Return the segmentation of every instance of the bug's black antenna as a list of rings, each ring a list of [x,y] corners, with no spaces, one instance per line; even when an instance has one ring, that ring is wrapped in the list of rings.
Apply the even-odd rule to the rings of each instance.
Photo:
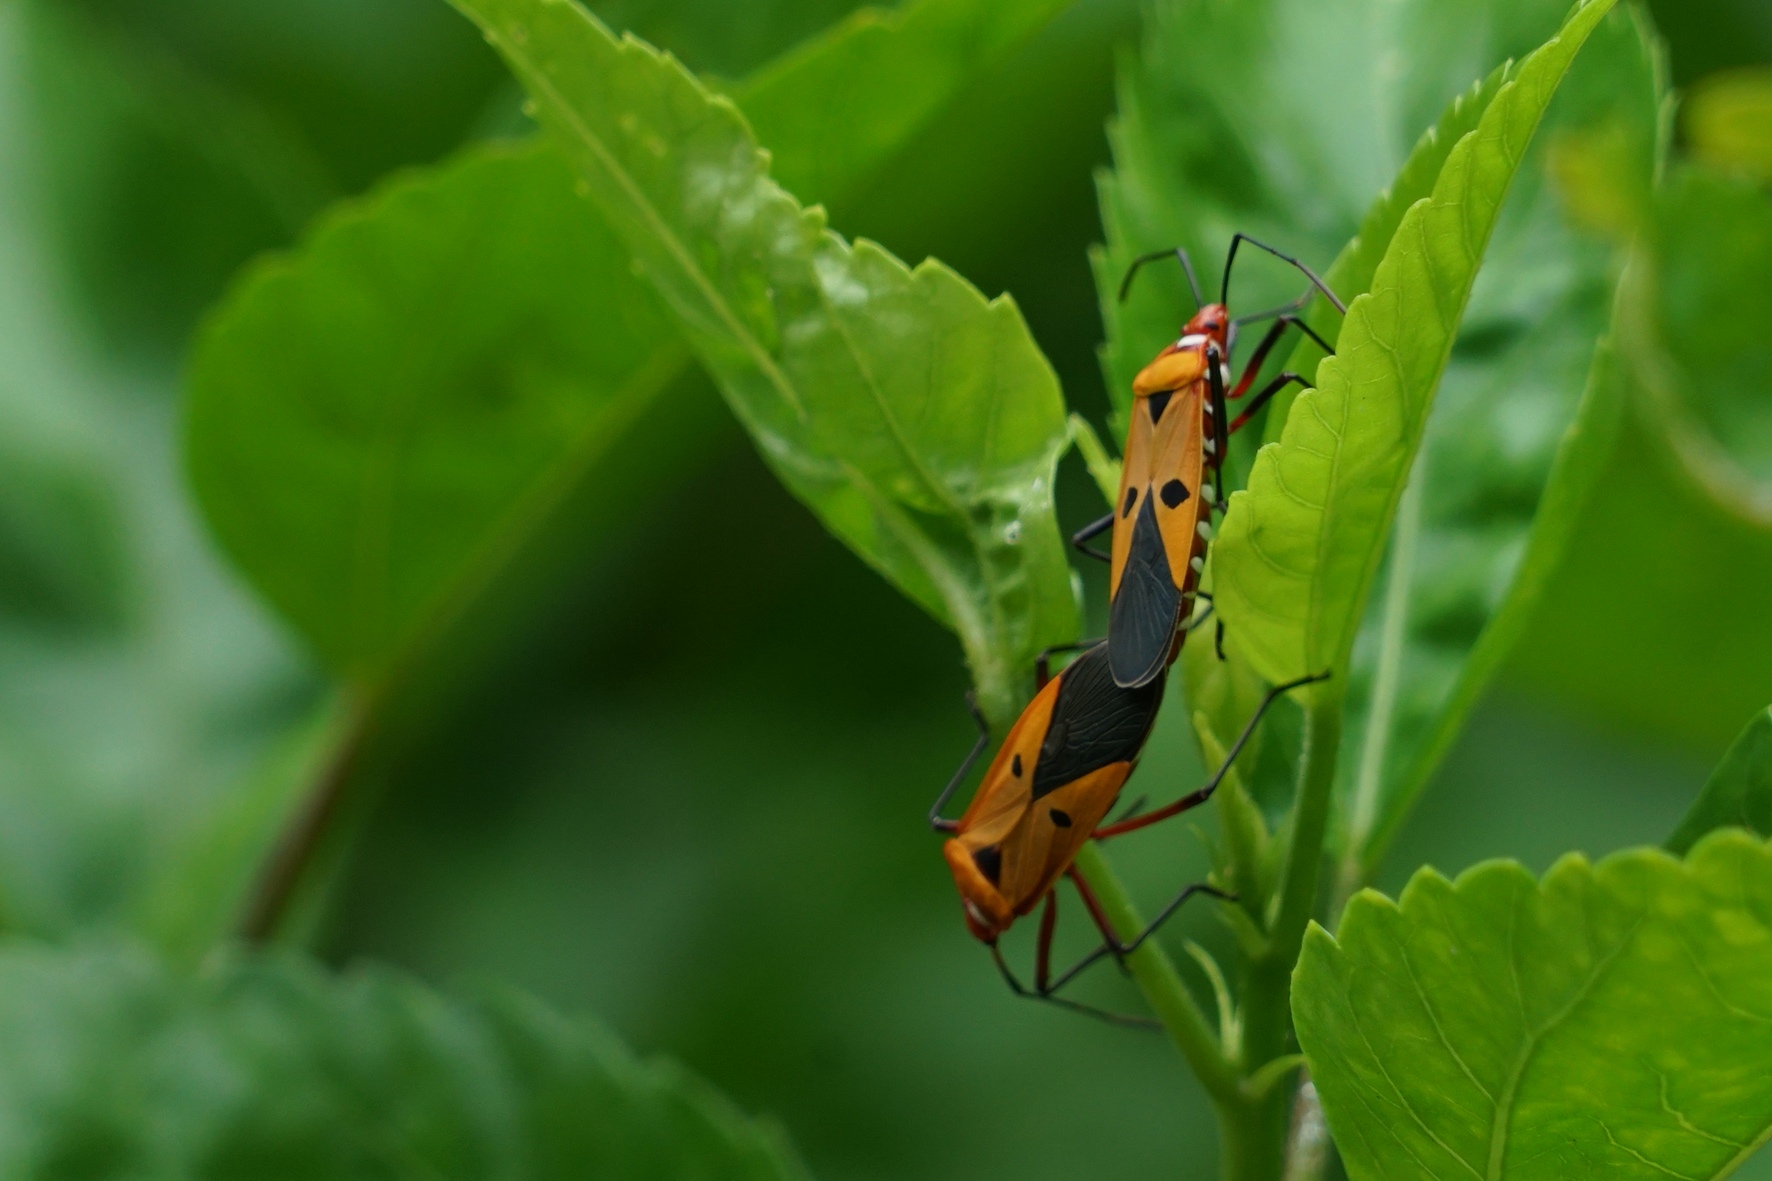
[[[1227,254],[1221,289],[1221,303],[1228,307],[1228,287],[1234,261],[1239,245],[1245,241],[1293,266],[1305,275],[1316,288],[1321,291],[1338,311],[1345,315],[1346,308],[1342,301],[1332,292],[1317,274],[1301,261],[1243,233],[1234,234]]]
[[[1203,296],[1188,254],[1183,247],[1174,247],[1141,255],[1130,264],[1121,284],[1118,297],[1123,303],[1128,295],[1135,275],[1144,264],[1174,256],[1178,260],[1188,281],[1191,292],[1196,304],[1196,310],[1204,304]]]

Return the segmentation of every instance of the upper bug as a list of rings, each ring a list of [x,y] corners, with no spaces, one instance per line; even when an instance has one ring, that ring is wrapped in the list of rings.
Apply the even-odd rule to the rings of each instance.
[[[1143,255],[1130,265],[1119,291],[1123,301],[1140,267],[1154,260],[1176,258],[1185,273],[1197,307],[1177,336],[1133,379],[1134,400],[1123,457],[1123,475],[1113,511],[1077,533],[1073,541],[1083,552],[1110,562],[1109,658],[1114,683],[1127,689],[1145,685],[1161,676],[1183,642],[1211,534],[1211,513],[1223,507],[1222,465],[1230,435],[1287,383],[1309,384],[1296,373],[1282,372],[1255,394],[1241,415],[1230,421],[1225,403],[1245,395],[1287,327],[1297,327],[1330,353],[1333,348],[1297,316],[1314,291],[1321,291],[1339,311],[1346,307],[1305,264],[1239,232],[1231,240],[1218,302],[1205,302],[1187,252],[1180,248]],[[1300,270],[1313,284],[1299,300],[1240,319],[1229,315],[1229,283],[1238,248],[1243,241],[1272,254]],[[1240,378],[1231,380],[1230,361],[1239,326],[1269,320],[1273,323],[1251,354]],[[1089,549],[1084,542],[1112,529],[1111,554]]]

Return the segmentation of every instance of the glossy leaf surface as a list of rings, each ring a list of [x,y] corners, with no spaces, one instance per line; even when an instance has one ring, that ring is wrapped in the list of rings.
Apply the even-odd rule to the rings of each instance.
[[[612,225],[654,285],[773,468],[837,535],[960,635],[989,713],[1003,720],[1013,711],[1023,672],[1039,648],[1075,633],[1076,607],[1051,505],[1053,468],[1068,440],[1057,380],[1008,299],[988,300],[939,262],[910,269],[874,244],[846,244],[768,177],[766,160],[734,106],[708,93],[675,62],[632,38],[619,42],[596,19],[571,5],[528,0],[464,3],[511,63]]]
[[[1684,863],[1654,849],[1623,852],[1594,865],[1572,854],[1538,881],[1514,863],[1487,863],[1450,882],[1428,869],[1418,873],[1397,904],[1370,892],[1349,905],[1337,939],[1313,928],[1294,980],[1294,1019],[1339,1150],[1353,1180],[1469,1176],[1505,1181],[1576,1176],[1712,1178],[1727,1174],[1772,1134],[1772,1079],[1763,1068],[1772,1040],[1772,849],[1747,834],[1727,831],[1702,841]]]

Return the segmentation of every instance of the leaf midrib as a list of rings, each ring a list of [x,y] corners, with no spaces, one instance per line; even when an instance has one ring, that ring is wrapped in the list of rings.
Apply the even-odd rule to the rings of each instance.
[[[1591,994],[1594,988],[1616,960],[1631,944],[1649,915],[1645,913],[1635,920],[1610,951],[1596,961],[1587,977],[1560,1009],[1536,1029],[1528,1033],[1496,1103],[1496,1115],[1491,1131],[1490,1154],[1487,1170],[1487,1181],[1502,1181],[1502,1169],[1518,1088],[1529,1063],[1546,1036],[1569,1017]],[[1510,940],[1509,958],[1514,970],[1516,998],[1524,1011],[1525,995],[1518,979],[1517,966]]]

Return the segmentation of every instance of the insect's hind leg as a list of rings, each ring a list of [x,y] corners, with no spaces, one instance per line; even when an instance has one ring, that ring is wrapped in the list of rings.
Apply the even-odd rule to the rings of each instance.
[[[1270,688],[1208,782],[1199,789],[1156,811],[1098,828],[1092,835],[1092,839],[1103,840],[1126,834],[1162,821],[1205,803],[1214,793],[1239,756],[1267,711],[1285,693],[1305,685],[1326,680],[1331,674],[1326,672],[1292,680]]]
[[[1252,397],[1243,410],[1230,424],[1228,429],[1229,433],[1234,433],[1244,425],[1281,389],[1290,383],[1295,383],[1304,388],[1309,388],[1310,383],[1299,374],[1287,371],[1278,375],[1260,391]]]
[[[1082,967],[1109,953],[1119,959],[1134,952],[1148,939],[1194,895],[1203,893],[1223,901],[1235,901],[1237,896],[1206,883],[1193,883],[1182,889],[1131,941],[1120,941],[1106,917],[1105,912],[1084,878],[1074,868],[1067,871],[1103,937],[1105,943],[1082,962]]]
[[[998,944],[990,944],[993,959],[1008,988],[1017,996],[1050,1004],[1120,1026],[1149,1030],[1161,1029],[1160,1023],[1149,1017],[1114,1012],[1056,994],[1058,990],[1105,953],[1105,949],[1099,949],[1068,969],[1055,981],[1050,979],[1051,944],[1056,927],[1057,900],[1055,891],[1049,891],[1042,914],[1036,954],[1036,975],[1033,987],[1024,985],[1009,966]]]

